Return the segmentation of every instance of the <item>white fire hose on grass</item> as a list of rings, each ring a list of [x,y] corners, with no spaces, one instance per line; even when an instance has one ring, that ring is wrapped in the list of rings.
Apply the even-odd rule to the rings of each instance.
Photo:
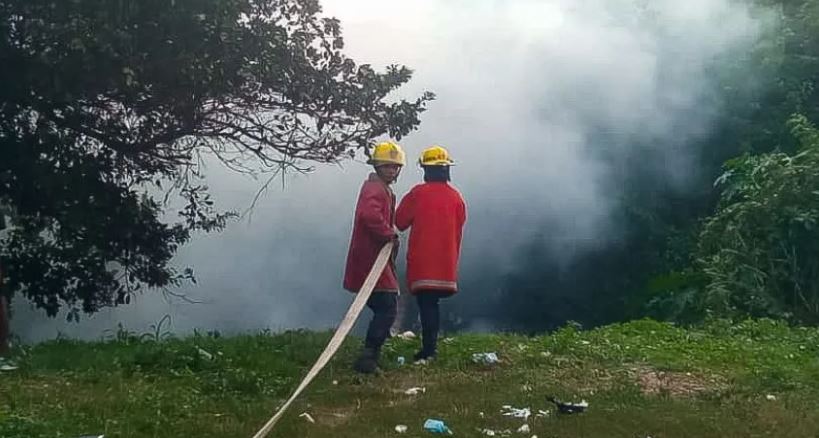
[[[363,285],[325,349],[302,381],[288,400],[284,403],[270,420],[255,434],[253,438],[265,438],[292,403],[326,365],[336,352],[351,329],[366,304],[392,253],[394,242],[388,242],[381,250]]]

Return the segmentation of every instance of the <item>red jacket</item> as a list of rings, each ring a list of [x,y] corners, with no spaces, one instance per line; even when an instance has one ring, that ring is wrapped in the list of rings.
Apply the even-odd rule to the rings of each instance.
[[[344,281],[344,288],[351,292],[357,293],[362,286],[382,247],[396,236],[394,228],[395,222],[395,196],[390,188],[376,174],[371,174],[368,180],[364,182],[360,192],[356,208],[352,235],[347,260]],[[385,268],[374,290],[389,292],[398,292],[399,288],[393,259]]]
[[[446,182],[429,182],[415,186],[402,200],[396,212],[396,224],[399,230],[411,229],[407,254],[407,280],[411,292],[415,293],[421,290],[431,290],[457,292],[458,265],[462,235],[462,230],[466,220],[466,208],[464,200],[458,191]]]

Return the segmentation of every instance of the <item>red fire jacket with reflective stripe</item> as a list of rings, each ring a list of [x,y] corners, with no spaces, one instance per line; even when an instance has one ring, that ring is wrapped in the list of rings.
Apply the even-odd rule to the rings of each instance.
[[[429,182],[415,186],[402,200],[396,212],[396,224],[399,230],[411,228],[407,253],[407,280],[411,292],[415,293],[422,290],[429,290],[457,292],[458,266],[463,229],[466,219],[466,206],[461,194],[449,184],[444,182]]]
[[[396,236],[394,228],[395,222],[395,196],[390,188],[376,174],[371,174],[367,181],[365,181],[360,191],[355,213],[352,236],[349,248],[343,285],[346,290],[357,293],[362,286],[382,247]],[[378,281],[374,290],[389,292],[398,292],[399,287],[394,264],[394,259],[391,259]]]

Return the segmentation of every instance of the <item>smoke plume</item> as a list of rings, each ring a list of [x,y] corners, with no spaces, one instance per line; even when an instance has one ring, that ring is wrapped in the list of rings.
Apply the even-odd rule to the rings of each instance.
[[[744,4],[726,0],[655,1],[635,0],[415,0],[409,3],[368,0],[324,0],[325,13],[341,19],[348,53],[357,61],[379,67],[396,62],[414,68],[415,78],[400,93],[409,98],[429,89],[439,96],[423,116],[421,130],[402,140],[411,161],[428,144],[446,145],[457,162],[452,179],[468,201],[469,215],[462,255],[463,292],[451,308],[488,304],[498,284],[469,282],[469,277],[498,278],[514,268],[516,251],[548,230],[551,237],[541,242],[543,252],[566,262],[587,250],[610,245],[621,233],[612,216],[623,193],[620,176],[637,169],[684,191],[699,177],[697,141],[708,135],[720,109],[713,96],[720,92],[713,71],[716,60],[738,58],[756,41],[764,24]],[[361,162],[346,162],[343,167],[325,166],[308,175],[290,175],[282,186],[273,186],[261,199],[250,219],[234,224],[223,234],[202,236],[180,252],[178,263],[195,267],[199,284],[182,291],[203,304],[190,304],[146,293],[132,305],[98,314],[77,325],[36,317],[24,303],[17,302],[13,328],[26,339],[44,339],[62,331],[74,336],[95,337],[120,322],[132,330],[144,330],[168,313],[179,333],[197,328],[230,331],[335,326],[351,297],[340,286],[357,190],[369,171]],[[260,184],[212,165],[209,180],[223,208],[247,208]],[[420,171],[410,164],[395,187],[399,196],[422,179]],[[491,311],[484,309],[488,319],[474,322],[474,328],[492,328]]]

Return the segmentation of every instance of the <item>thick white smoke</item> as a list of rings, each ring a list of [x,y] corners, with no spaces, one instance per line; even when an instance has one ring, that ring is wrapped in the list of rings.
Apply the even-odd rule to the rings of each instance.
[[[412,82],[399,93],[403,97],[414,97],[424,90],[434,91],[438,98],[424,115],[421,130],[402,140],[411,158],[431,143],[447,146],[458,163],[452,177],[468,201],[470,216],[465,237],[462,270],[465,276],[477,266],[505,272],[516,249],[548,222],[564,239],[547,243],[556,254],[604,244],[618,234],[610,219],[621,191],[612,178],[634,166],[656,169],[656,174],[683,189],[695,175],[698,152],[693,144],[710,130],[718,112],[709,96],[719,91],[709,69],[715,59],[741,53],[757,39],[764,21],[752,18],[747,6],[727,0],[539,0],[416,0],[410,1],[324,0],[325,12],[342,20],[348,53],[359,62],[382,66],[392,63],[406,64],[417,71]],[[152,295],[144,295],[136,304],[95,316],[76,326],[36,318],[19,302],[14,327],[27,340],[53,336],[57,330],[93,337],[121,322],[132,329],[143,330],[169,312],[177,329],[253,330],[262,328],[329,327],[336,323],[350,298],[340,286],[357,189],[369,170],[363,164],[351,162],[342,168],[321,167],[313,175],[289,177],[284,190],[275,186],[260,202],[251,221],[234,224],[224,234],[201,237],[180,253],[178,262],[195,266],[200,283],[185,292],[206,304],[168,303]],[[224,207],[246,208],[259,185],[213,166],[210,184]],[[419,170],[409,165],[396,188],[399,196],[421,179]],[[641,163],[627,162],[638,144],[651,144],[651,151]],[[463,294],[480,294],[486,291],[464,290]]]

